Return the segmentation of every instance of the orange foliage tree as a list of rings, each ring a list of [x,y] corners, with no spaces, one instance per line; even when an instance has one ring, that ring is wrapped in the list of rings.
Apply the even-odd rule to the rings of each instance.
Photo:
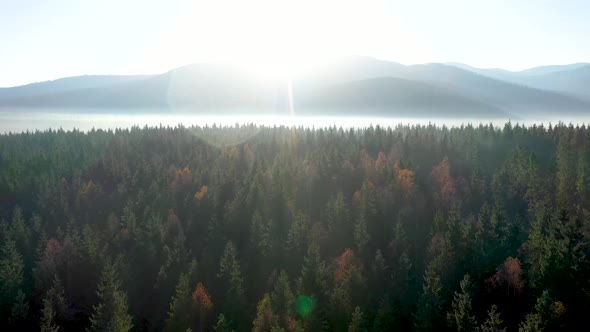
[[[193,181],[193,177],[192,170],[187,166],[182,169],[176,169],[175,167],[171,166],[168,171],[168,174],[171,180],[170,185],[172,192],[177,192],[180,190],[185,190],[192,185]]]
[[[179,178],[182,184],[189,183],[192,181],[192,173],[191,169],[187,166],[186,166],[181,170],[177,170],[177,173],[176,173],[178,180]]]
[[[208,191],[208,187],[207,185],[203,185],[200,189],[200,190],[195,193],[194,197],[197,202],[201,201],[204,198]]]
[[[198,283],[195,290],[192,294],[192,300],[198,314],[198,319],[200,330],[203,330],[204,326],[207,326],[208,318],[209,313],[213,310],[213,304],[210,296],[207,290],[202,283]]]
[[[413,192],[414,186],[414,181],[415,173],[413,170],[401,168],[399,162],[396,162],[394,166],[397,176],[397,182],[404,192],[404,193],[409,194]]]

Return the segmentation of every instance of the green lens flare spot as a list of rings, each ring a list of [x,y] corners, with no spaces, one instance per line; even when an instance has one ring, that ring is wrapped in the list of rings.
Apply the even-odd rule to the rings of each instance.
[[[300,295],[297,299],[295,304],[297,313],[303,317],[305,318],[306,317],[312,313],[316,305],[315,300],[313,297],[304,295]]]

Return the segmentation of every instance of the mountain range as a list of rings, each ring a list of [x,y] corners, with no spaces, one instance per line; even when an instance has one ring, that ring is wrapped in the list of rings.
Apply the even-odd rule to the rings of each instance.
[[[559,66],[546,66],[515,72],[499,69],[481,69],[458,63],[433,63],[407,66],[394,62],[365,57],[350,57],[338,59],[311,72],[294,76],[289,80],[263,78],[242,67],[226,64],[198,64],[185,66],[157,75],[129,76],[78,76],[8,88],[0,88],[0,110],[35,109],[57,109],[75,112],[186,112],[208,114],[264,113],[277,114],[289,114],[291,106],[299,114],[317,114],[444,117],[516,118],[534,115],[590,115],[590,64],[582,63]]]

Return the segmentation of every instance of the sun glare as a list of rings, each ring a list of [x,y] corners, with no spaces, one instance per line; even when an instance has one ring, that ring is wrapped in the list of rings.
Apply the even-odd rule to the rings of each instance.
[[[386,15],[387,5],[384,1],[334,0],[313,1],[309,0],[257,0],[243,1],[221,0],[188,0],[191,4],[175,21],[160,31],[128,65],[125,71],[132,73],[159,73],[188,64],[199,63],[222,63],[237,64],[263,79],[283,79],[307,73],[339,57],[354,55],[368,55],[383,59],[393,58],[402,63],[428,62],[432,54],[420,42],[420,38],[404,27],[403,23],[391,15]]]
[[[309,70],[326,56],[337,53],[330,45],[322,45],[323,39],[328,37],[319,17],[326,17],[327,7],[307,1],[296,2],[259,0],[251,2],[237,4],[233,3],[234,8],[231,12],[224,12],[222,24],[211,22],[211,26],[216,26],[211,30],[212,38],[219,40],[217,58],[227,58],[227,61],[242,65],[249,70],[265,78],[280,78],[293,76]],[[320,11],[321,15],[313,12]]]
[[[348,0],[337,1],[331,0],[318,1],[302,0],[202,1],[197,0],[192,3],[189,9],[156,37],[139,57],[139,61],[131,65],[138,72],[154,72],[163,71],[186,64],[202,62],[216,62],[240,64],[261,77],[273,79],[296,75],[308,71],[330,59],[345,55],[370,55],[380,58],[395,58],[402,62],[407,60],[419,61],[428,53],[417,46],[415,36],[408,32],[394,19],[383,14],[385,3]]]

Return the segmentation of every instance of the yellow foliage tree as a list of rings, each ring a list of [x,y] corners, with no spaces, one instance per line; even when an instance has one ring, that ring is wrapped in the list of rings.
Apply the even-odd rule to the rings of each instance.
[[[195,193],[194,197],[197,202],[201,201],[204,198],[208,191],[208,186],[204,185],[200,188],[200,190]]]

